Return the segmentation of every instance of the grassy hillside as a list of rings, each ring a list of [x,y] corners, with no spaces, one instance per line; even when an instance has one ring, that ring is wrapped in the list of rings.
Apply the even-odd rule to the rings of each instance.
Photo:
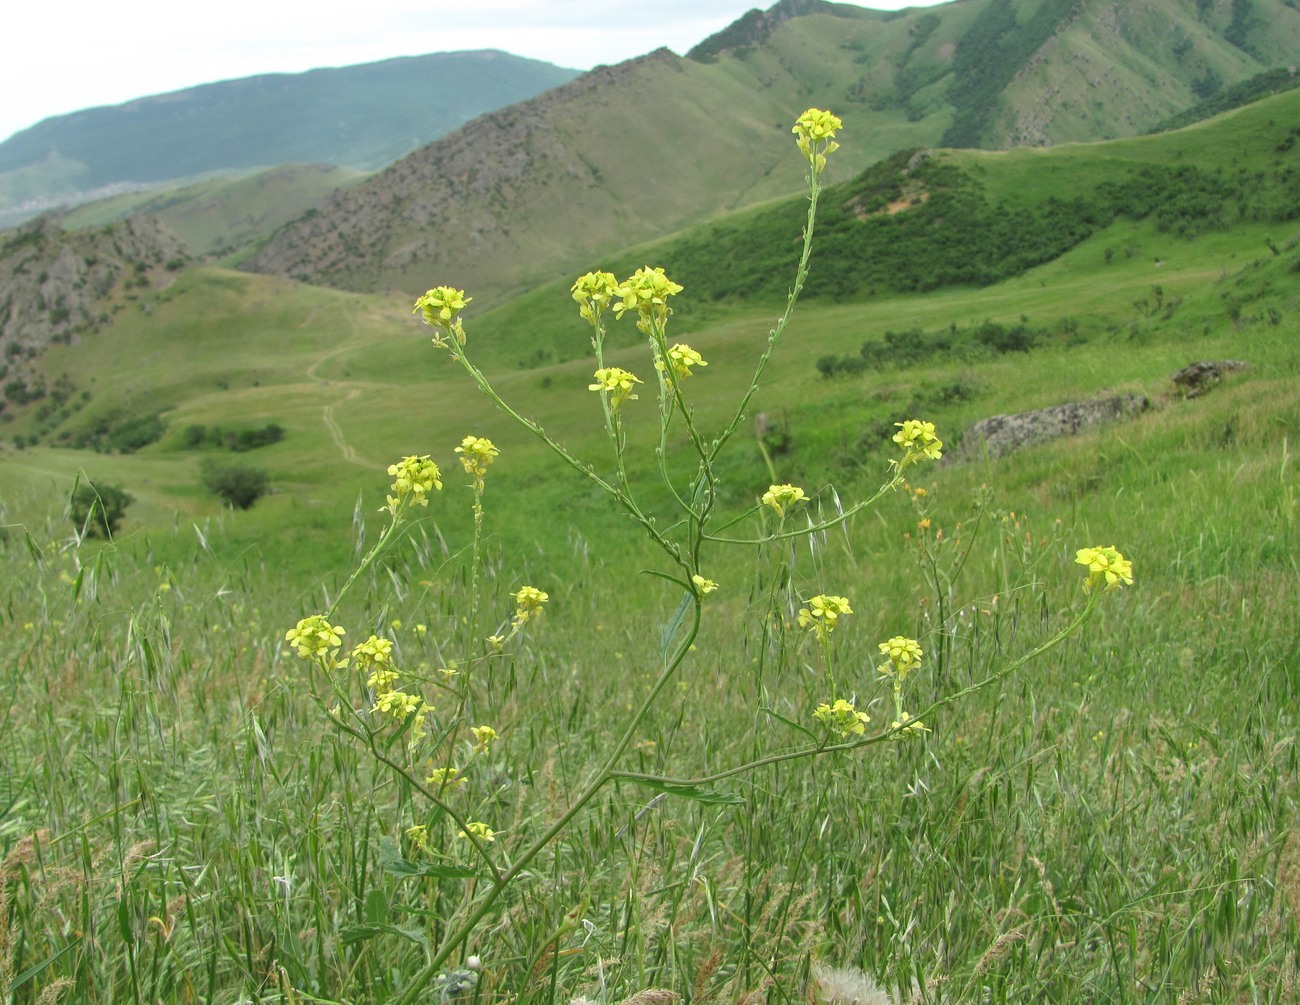
[[[61,217],[59,222],[68,229],[102,225],[130,215],[147,215],[159,219],[183,238],[196,256],[222,256],[262,240],[289,221],[303,214],[334,190],[356,182],[365,175],[349,169],[319,165],[288,165],[242,177],[218,177],[162,192],[146,191],[99,200],[71,211]]]
[[[77,346],[52,348],[37,365],[93,392],[84,410],[53,428],[30,407],[2,428],[25,444],[0,451],[0,683],[12,696],[0,730],[1,950],[13,951],[6,992],[23,1004],[62,995],[88,1001],[509,1001],[537,1005],[666,989],[695,1002],[843,1000],[808,986],[818,967],[835,967],[863,1002],[868,980],[934,1001],[1289,1001],[1296,986],[1297,878],[1297,497],[1293,445],[1300,430],[1300,229],[1231,216],[1223,227],[1177,236],[1151,215],[1114,217],[1055,259],[990,285],[801,305],[717,473],[717,525],[741,539],[835,515],[889,478],[894,422],[919,415],[935,421],[949,453],[974,419],[1125,391],[1147,394],[1152,406],[1133,420],[1005,456],[907,469],[908,484],[839,526],[753,548],[707,542],[698,558],[718,587],[677,629],[679,663],[666,672],[682,588],[637,570],[672,571],[623,511],[488,402],[410,314],[409,298],[338,292],[206,266],[124,292],[113,325]],[[566,350],[528,370],[535,332],[567,318],[570,345],[588,342],[565,281],[499,308],[471,289],[465,342],[502,394],[610,481],[620,481],[587,360]],[[305,664],[283,641],[300,617],[325,610],[385,524],[386,465],[409,452],[434,455],[446,484],[332,616],[349,645],[387,639],[406,694],[426,696],[428,736],[389,723],[363,670]],[[708,443],[746,388],[776,311],[770,303],[721,300],[669,323],[709,361],[683,387]],[[682,530],[661,469],[683,490],[694,468],[689,440],[656,435],[654,374],[628,317],[617,324],[605,361],[637,372],[649,384],[622,406],[627,481],[657,528]],[[996,199],[1063,197],[1167,137],[1116,160],[1091,147],[973,157],[966,165]],[[60,508],[80,471],[136,496],[113,543],[76,539]],[[245,512],[223,510],[198,482],[205,459],[263,466],[275,490]],[[878,643],[897,634],[917,639],[925,659],[906,681],[907,706],[930,732],[888,741],[896,709]],[[51,447],[48,440],[151,415],[168,422],[161,439],[127,454]],[[1075,550],[1104,543],[1133,560],[1133,586],[1085,596]],[[849,751],[812,718],[831,680],[872,721]],[[474,495],[452,449],[470,432],[501,449],[485,477],[483,537],[474,536]],[[1177,396],[1168,376],[1193,358],[1247,362],[1202,399]],[[960,342],[933,354],[914,351],[986,321],[1041,333],[1031,346]],[[753,514],[773,479],[806,487],[810,500],[783,525]],[[798,622],[815,594],[852,599],[825,647]],[[191,428],[253,429],[279,424],[283,440],[237,454]],[[819,358],[887,344],[887,366],[823,376]],[[1092,596],[1099,604],[1087,625],[1018,671],[1012,662],[1066,630]],[[1227,146],[1244,113],[1195,129],[1187,144]],[[549,593],[546,614],[511,630],[524,584]],[[1235,155],[1267,174],[1270,154],[1242,144]],[[471,820],[494,832],[478,846],[458,836]],[[444,791],[432,779],[449,765],[466,783]],[[749,424],[762,413],[770,470]]]
[[[320,163],[363,169],[380,167],[483,113],[516,102],[573,78],[577,72],[495,51],[432,54],[295,74],[272,74],[221,82],[46,119],[0,143],[0,210],[31,202],[35,212],[63,202],[84,202],[85,195],[126,183],[158,183],[212,173],[295,163]]]

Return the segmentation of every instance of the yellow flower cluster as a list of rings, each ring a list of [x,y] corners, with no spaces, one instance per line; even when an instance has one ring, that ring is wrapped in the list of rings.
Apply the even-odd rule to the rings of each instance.
[[[615,296],[619,284],[614,275],[607,272],[592,272],[579,277],[571,289],[574,300],[579,304],[581,317],[591,323],[596,323],[600,316],[609,306]]]
[[[680,381],[692,375],[692,367],[697,366],[703,367],[709,365],[703,359],[700,353],[684,343],[679,343],[669,348],[667,355],[675,375]],[[664,370],[665,366],[662,360],[656,360],[656,369]]]
[[[924,653],[917,641],[900,636],[896,636],[878,645],[880,652],[888,657],[888,661],[877,668],[881,674],[894,677],[901,682],[911,672],[919,668]]]
[[[388,510],[394,514],[404,504],[427,506],[429,492],[442,489],[441,474],[436,463],[427,455],[406,456],[399,462],[388,467],[386,472],[395,479],[391,487],[392,494],[387,496]]]
[[[473,298],[464,297],[464,291],[445,286],[440,286],[429,290],[415,302],[414,313],[420,313],[427,324],[441,329],[454,336],[458,344],[463,344],[465,340],[464,332],[458,315]],[[436,335],[433,339],[434,344],[444,348],[448,344],[442,335]]]
[[[915,719],[907,712],[902,712],[900,718],[891,722],[891,728],[894,732],[891,736],[896,739],[903,739],[917,737],[922,733],[931,731],[922,721]]]
[[[296,648],[298,656],[304,659],[309,659],[326,655],[338,649],[342,644],[342,636],[346,633],[344,628],[331,625],[322,615],[314,615],[299,621],[295,627],[286,632],[285,640]]]
[[[481,482],[489,465],[499,452],[490,439],[467,435],[455,450],[466,472]]]
[[[514,620],[515,625],[519,626],[541,613],[543,605],[549,601],[549,594],[532,586],[523,586],[515,593],[511,595],[515,601],[517,608]]]
[[[495,840],[495,832],[485,823],[478,821],[467,821],[465,825],[465,830],[461,832],[460,837],[467,838],[471,834],[483,842],[491,842]]]
[[[631,393],[634,384],[642,382],[630,372],[618,367],[607,367],[596,370],[594,374],[595,383],[589,384],[589,390],[598,391],[609,394],[609,405],[612,410],[617,410],[625,400],[637,400],[638,395]]]
[[[682,291],[682,286],[668,279],[662,267],[655,268],[643,267],[618,286],[613,293],[622,300],[614,308],[616,317],[620,318],[625,311],[634,310],[639,314],[638,327],[647,332],[652,324],[663,325],[672,312],[667,299]]]
[[[802,488],[789,484],[771,485],[761,498],[761,503],[769,507],[775,511],[778,517],[783,518],[790,507],[797,503],[806,501],[806,496]]]
[[[817,595],[808,600],[808,606],[798,611],[798,626],[811,630],[818,637],[819,641],[825,641],[830,632],[835,628],[839,617],[853,613],[850,603],[846,597],[829,595]]]
[[[871,720],[865,713],[857,711],[853,704],[843,699],[838,699],[832,704],[821,703],[814,711],[813,717],[841,736],[862,735],[865,731],[865,726]]]
[[[894,424],[899,427],[899,431],[891,438],[905,450],[903,460],[898,462],[900,469],[922,458],[938,460],[941,456],[942,441],[936,437],[934,423],[914,419]]]
[[[426,784],[433,786],[440,791],[454,789],[464,784],[465,779],[458,768],[453,766],[433,769],[425,779]]]
[[[497,739],[499,735],[495,729],[490,726],[484,725],[472,727],[470,731],[475,740],[475,745],[474,750],[478,753],[485,753],[489,748],[493,741]]]
[[[698,591],[700,595],[706,595],[715,591],[719,585],[716,582],[699,574],[694,574],[691,578],[693,583]]]
[[[1113,546],[1081,549],[1077,552],[1076,562],[1088,568],[1088,575],[1084,584],[1085,591],[1089,591],[1104,582],[1106,591],[1116,589],[1123,585],[1132,585],[1133,579],[1131,562],[1123,557]]]
[[[837,131],[842,128],[842,121],[830,112],[809,107],[797,120],[792,130],[795,136],[798,147],[811,164],[814,174],[820,174],[825,167],[826,156],[836,151],[840,145],[833,140]]]

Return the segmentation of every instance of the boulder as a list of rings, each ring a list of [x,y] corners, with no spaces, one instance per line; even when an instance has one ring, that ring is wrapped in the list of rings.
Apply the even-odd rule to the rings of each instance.
[[[1144,395],[1128,394],[1097,400],[1069,403],[1012,415],[998,415],[980,421],[965,432],[955,456],[973,458],[985,454],[995,458],[1019,449],[1065,436],[1075,435],[1111,422],[1129,418],[1147,409],[1150,403]]]
[[[1202,395],[1221,382],[1226,373],[1247,368],[1248,364],[1237,360],[1223,360],[1217,361],[1204,360],[1193,362],[1171,376],[1178,392],[1185,398],[1193,398]]]

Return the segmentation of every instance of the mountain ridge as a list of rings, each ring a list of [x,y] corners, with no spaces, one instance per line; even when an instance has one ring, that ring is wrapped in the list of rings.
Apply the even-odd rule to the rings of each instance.
[[[0,209],[11,209],[27,200],[35,211],[113,186],[144,185],[288,163],[320,163],[374,170],[485,112],[531,96],[574,77],[578,72],[493,49],[402,57],[345,67],[320,68],[300,73],[270,73],[212,83],[48,118],[0,143]]]
[[[1213,73],[1222,84],[1250,77],[1300,46],[1300,11],[1281,0],[1255,0],[1251,19],[1198,0],[1158,0],[1136,7],[1105,0],[972,0],[890,14],[816,0],[784,0],[765,12],[751,12],[680,59],[666,50],[594,72],[537,97],[482,117],[326,201],[317,211],[286,226],[240,267],[343,289],[416,293],[434,282],[509,294],[559,268],[572,268],[617,248],[659,237],[719,212],[787,194],[799,188],[799,171],[776,158],[749,156],[809,104],[833,108],[858,141],[846,156],[853,172],[902,148],[955,144],[993,148],[1136,135],[1195,103],[1197,83]],[[556,212],[556,206],[582,207],[578,216]]]

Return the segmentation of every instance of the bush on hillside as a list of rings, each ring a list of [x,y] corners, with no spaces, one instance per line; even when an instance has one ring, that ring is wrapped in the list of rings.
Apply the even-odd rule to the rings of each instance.
[[[247,510],[270,489],[269,473],[263,468],[242,464],[219,464],[209,460],[204,461],[200,468],[201,479],[207,489],[220,497],[229,507]]]
[[[74,526],[89,536],[108,539],[117,533],[119,525],[127,507],[134,501],[133,497],[118,486],[105,483],[98,484],[86,482],[79,485],[72,494],[69,507],[69,517]]]

